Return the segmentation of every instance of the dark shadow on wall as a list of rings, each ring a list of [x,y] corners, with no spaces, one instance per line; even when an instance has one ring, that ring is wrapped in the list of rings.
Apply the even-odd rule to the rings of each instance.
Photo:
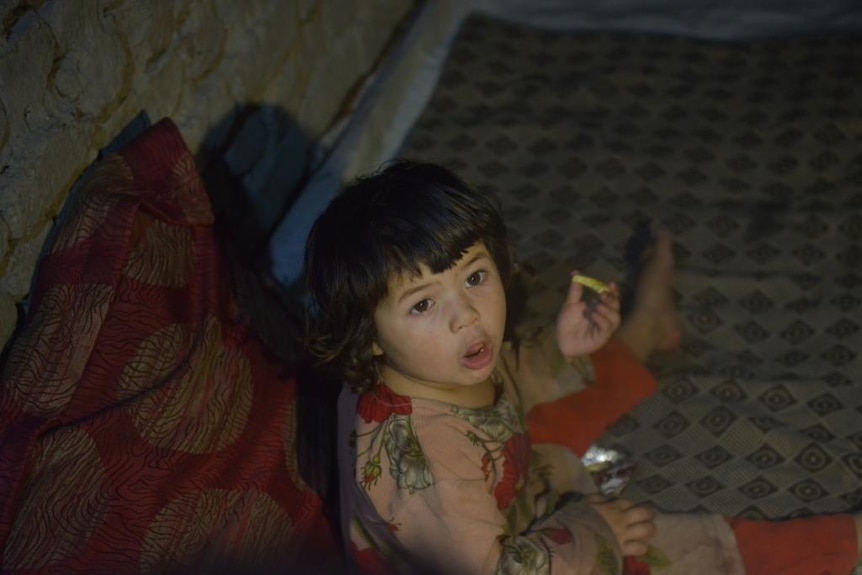
[[[275,106],[250,104],[237,107],[222,119],[208,132],[201,146],[195,153],[198,169],[210,196],[216,218],[216,231],[231,266],[235,290],[242,310],[267,344],[286,361],[297,361],[301,356],[301,342],[303,318],[301,291],[297,286],[283,286],[273,279],[268,247],[271,234],[301,192],[311,173],[312,161],[317,145],[287,112]]]
[[[209,131],[196,155],[197,163],[203,179],[210,192],[217,213],[232,234],[237,248],[262,271],[270,269],[267,245],[271,234],[308,181],[317,144],[285,110],[270,105],[248,104],[236,108],[221,120]]]
[[[296,286],[283,286],[272,277],[269,251],[270,236],[300,195],[311,174],[317,145],[285,110],[272,106],[248,105],[236,109],[224,118],[208,133],[196,155],[199,171],[210,196],[216,220],[216,234],[229,265],[240,310],[262,339],[283,360],[297,370],[297,453],[300,472],[306,482],[323,498],[327,515],[337,541],[340,537],[337,494],[336,445],[336,405],[340,385],[311,365],[303,352],[302,339],[305,317],[302,301],[302,280]]]
[[[273,106],[249,104],[235,109],[212,128],[195,154],[199,171],[210,196],[216,220],[216,233],[229,264],[240,309],[264,341],[277,355],[297,369],[297,414],[298,452],[300,471],[307,483],[325,498],[332,526],[338,526],[335,465],[336,402],[339,386],[311,367],[303,352],[302,339],[305,318],[301,286],[283,286],[272,277],[269,251],[270,236],[289,210],[309,179],[317,144],[285,110]]]

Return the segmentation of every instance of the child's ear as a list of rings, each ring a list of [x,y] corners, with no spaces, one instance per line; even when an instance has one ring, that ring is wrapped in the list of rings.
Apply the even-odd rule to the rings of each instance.
[[[372,352],[373,356],[378,357],[383,355],[384,353],[383,349],[378,345],[376,341],[372,341]]]

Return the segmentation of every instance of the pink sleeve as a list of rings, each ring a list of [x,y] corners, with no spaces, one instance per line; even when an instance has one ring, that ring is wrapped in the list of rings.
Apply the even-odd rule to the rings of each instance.
[[[384,468],[401,465],[406,472],[400,480],[384,472],[366,492],[396,540],[418,563],[437,571],[459,573],[542,573],[595,574],[619,572],[620,559],[615,540],[607,524],[586,504],[573,501],[560,506],[557,510],[537,520],[533,516],[532,505],[523,495],[516,497],[506,491],[517,472],[508,461],[492,462],[487,445],[470,433],[471,427],[457,416],[438,415],[430,418],[413,417],[413,429],[423,449],[411,455],[425,464],[422,472],[405,461],[392,462],[387,456],[381,462]]]

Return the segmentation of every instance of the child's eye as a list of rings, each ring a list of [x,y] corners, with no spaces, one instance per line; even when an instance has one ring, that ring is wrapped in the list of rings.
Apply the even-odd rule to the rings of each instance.
[[[414,305],[410,310],[417,313],[423,313],[429,310],[431,306],[431,299],[425,299],[420,301]]]
[[[472,287],[481,284],[485,278],[486,272],[482,270],[471,273],[468,277],[466,281],[467,285]]]

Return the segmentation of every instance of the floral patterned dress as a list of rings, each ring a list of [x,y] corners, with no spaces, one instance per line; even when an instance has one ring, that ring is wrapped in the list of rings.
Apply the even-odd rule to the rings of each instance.
[[[430,572],[473,573],[551,573],[552,562],[578,566],[578,573],[615,573],[619,555],[612,532],[596,513],[578,502],[555,502],[553,491],[546,494],[547,503],[541,511],[529,495],[531,445],[521,416],[509,400],[503,396],[492,406],[480,409],[466,409],[436,401],[398,396],[382,384],[358,398],[356,405],[357,426],[349,444],[355,454],[354,501],[348,523],[353,556],[362,573],[385,573],[384,565],[399,573],[425,566]]]
[[[540,333],[522,343],[517,350],[507,346],[498,368],[499,396],[494,405],[473,410],[438,401],[397,395],[382,383],[359,396],[345,390],[339,398],[342,529],[354,567],[361,573],[393,573],[608,574],[742,574],[746,572],[731,525],[724,518],[711,515],[658,515],[658,531],[645,557],[622,559],[617,542],[607,523],[582,498],[597,489],[571,446],[564,439],[557,443],[531,441],[524,413],[568,399],[594,381],[599,371],[589,357],[571,366],[561,358],[550,334]],[[603,377],[652,378],[633,356],[617,344],[605,353]],[[615,382],[616,388],[638,389],[638,382]],[[634,367],[618,370],[626,361]]]

